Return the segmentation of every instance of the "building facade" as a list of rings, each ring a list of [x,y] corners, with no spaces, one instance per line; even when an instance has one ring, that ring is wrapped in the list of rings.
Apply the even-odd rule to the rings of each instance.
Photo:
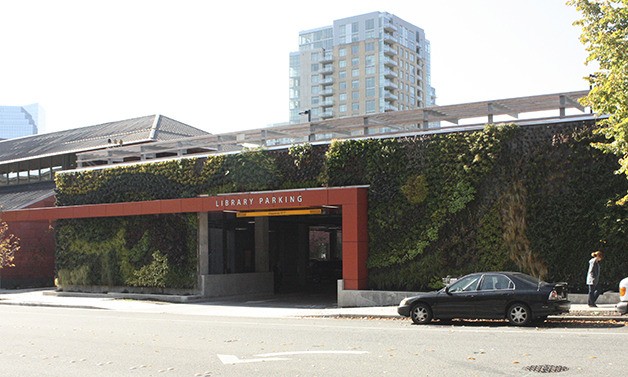
[[[444,106],[331,120],[322,125],[302,125],[239,131],[234,133],[210,134],[163,116],[150,116],[0,142],[0,218],[22,243],[13,268],[0,271],[0,288],[50,286],[56,276],[62,290],[102,289],[111,292],[163,292],[164,287],[175,289],[172,294],[200,296],[206,298],[271,293],[337,293],[339,307],[360,305],[361,296],[381,287],[377,279],[385,268],[369,266],[367,261],[400,261],[388,269],[405,280],[401,272],[410,271],[413,276],[426,276],[407,269],[409,260],[388,258],[392,249],[382,241],[402,239],[412,230],[419,237],[426,233],[419,227],[407,227],[408,221],[433,229],[437,220],[445,240],[463,226],[440,215],[441,208],[414,202],[419,195],[407,194],[406,186],[421,191],[420,181],[413,178],[426,175],[452,186],[428,191],[449,204],[449,195],[465,206],[468,192],[500,182],[502,186],[486,191],[492,198],[476,199],[483,203],[498,203],[493,198],[507,191],[511,181],[509,176],[456,184],[459,171],[464,170],[463,178],[482,172],[508,172],[516,170],[485,168],[484,162],[509,160],[490,156],[517,149],[491,147],[501,139],[488,134],[497,130],[482,123],[427,129],[410,128],[399,131],[403,125],[443,120],[486,118],[493,125],[496,117],[543,112],[543,118],[504,121],[530,130],[511,145],[533,144],[526,136],[539,132],[551,134],[542,138],[554,147],[565,149],[551,133],[565,127],[593,127],[596,114],[566,115],[568,109],[584,110],[577,101],[589,92],[581,91]],[[158,287],[130,279],[158,262],[168,261],[165,278],[175,279]],[[428,161],[423,144],[432,136],[452,146],[452,140],[462,147],[451,153],[438,153],[444,160]],[[310,144],[265,145],[264,150],[234,149],[243,142],[266,143],[278,135],[317,141]],[[328,133],[346,136],[348,148],[327,154],[334,140],[318,138]],[[372,134],[369,125],[395,130],[387,134]],[[562,166],[553,179],[539,179],[550,184],[563,181]],[[486,231],[496,243],[504,238],[489,226]],[[453,138],[457,133],[484,133],[483,137]],[[107,230],[101,234],[81,230],[88,221],[89,228]],[[558,117],[546,118],[547,110],[558,110]],[[358,137],[347,136],[360,128],[365,132]],[[364,148],[350,140],[370,143]],[[451,164],[462,169],[440,169]],[[535,192],[546,195],[545,185]],[[519,166],[540,166],[523,162]],[[491,211],[492,216],[499,216],[500,211]],[[454,208],[451,214],[465,212]],[[420,164],[404,171],[409,164]],[[471,237],[478,232],[463,232]],[[461,253],[476,259],[473,253]]]
[[[332,21],[334,25],[301,32],[299,36],[299,51],[290,54],[290,123],[321,120],[427,107],[435,104],[435,89],[431,86],[430,45],[422,29],[405,21],[394,15],[383,12],[374,12]]]
[[[0,106],[0,139],[7,139],[38,134],[38,133],[42,131],[44,124],[44,113],[42,108],[37,103],[25,106]]]

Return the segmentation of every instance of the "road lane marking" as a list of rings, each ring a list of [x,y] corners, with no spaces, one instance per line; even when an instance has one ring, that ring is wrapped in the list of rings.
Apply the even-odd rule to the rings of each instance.
[[[260,362],[275,361],[287,361],[291,359],[287,358],[283,358],[273,357],[263,358],[245,359],[241,359],[234,355],[228,355],[218,354],[217,356],[225,366],[229,364],[232,365],[246,363]]]
[[[234,355],[217,354],[218,357],[224,365],[231,365],[247,363],[274,361],[288,361],[292,359],[279,356],[307,355],[310,354],[342,354],[357,355],[370,353],[367,351],[340,351],[334,350],[324,351],[320,351],[303,351],[283,352],[269,353],[253,355],[253,358],[246,358],[240,359],[238,356]]]
[[[355,355],[362,354],[366,354],[370,352],[366,351],[333,351],[335,350],[326,351],[320,350],[322,351],[304,351],[284,352],[270,353],[254,355],[257,357],[261,357],[284,356],[295,355],[316,354],[351,354]]]

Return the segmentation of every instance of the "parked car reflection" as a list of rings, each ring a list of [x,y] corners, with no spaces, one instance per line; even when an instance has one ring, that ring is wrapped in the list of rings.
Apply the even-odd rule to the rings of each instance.
[[[447,320],[455,318],[486,319],[506,319],[513,325],[524,326],[537,321],[543,321],[550,315],[555,315],[568,312],[570,308],[566,283],[548,283],[526,274],[515,272],[480,272],[464,276],[441,290],[410,297],[403,299],[398,307],[398,313],[403,316],[411,318],[415,324],[428,324],[434,319]]]

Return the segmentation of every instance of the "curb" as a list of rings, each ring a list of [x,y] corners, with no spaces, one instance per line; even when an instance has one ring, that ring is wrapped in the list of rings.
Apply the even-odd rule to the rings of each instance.
[[[109,310],[110,309],[95,306],[83,305],[77,305],[55,304],[51,303],[29,302],[13,302],[0,300],[0,305],[22,306],[37,307],[47,307],[60,308],[83,309]]]

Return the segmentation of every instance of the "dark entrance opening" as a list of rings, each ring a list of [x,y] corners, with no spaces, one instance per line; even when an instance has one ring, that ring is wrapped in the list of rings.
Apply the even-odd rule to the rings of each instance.
[[[275,294],[323,294],[335,300],[337,291],[337,281],[342,278],[342,216],[340,208],[324,208],[321,214],[309,215],[238,217],[235,212],[210,212],[208,217],[209,259],[209,274],[238,274],[257,273],[267,271],[273,273]]]
[[[275,274],[275,293],[312,293],[337,294],[337,281],[342,278],[342,218],[340,211],[330,212],[322,215],[271,217],[269,224],[269,246],[271,265]]]

